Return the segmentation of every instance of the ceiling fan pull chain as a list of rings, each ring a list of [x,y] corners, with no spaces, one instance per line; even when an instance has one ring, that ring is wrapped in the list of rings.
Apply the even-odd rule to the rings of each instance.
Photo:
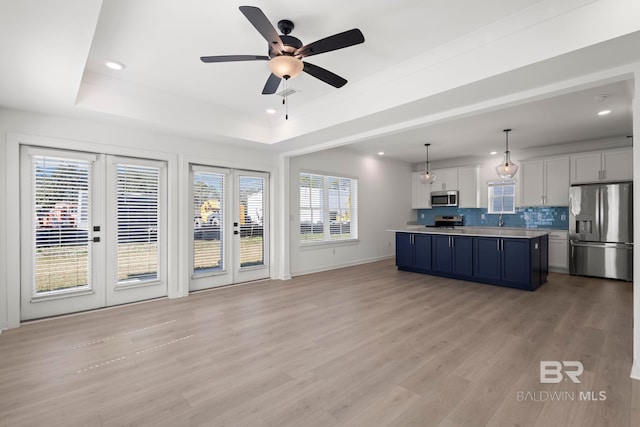
[[[286,102],[288,97],[288,79],[289,78],[285,77],[284,86],[284,93],[283,104],[285,104],[285,120],[288,120],[288,102]]]

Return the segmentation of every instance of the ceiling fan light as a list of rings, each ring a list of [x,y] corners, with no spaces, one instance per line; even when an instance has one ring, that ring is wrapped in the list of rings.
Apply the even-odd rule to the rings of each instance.
[[[286,55],[282,55],[272,58],[269,62],[269,67],[272,73],[277,76],[281,78],[287,78],[284,76],[288,76],[288,78],[293,78],[300,74],[303,70],[304,66],[303,62],[299,59],[292,56]]]

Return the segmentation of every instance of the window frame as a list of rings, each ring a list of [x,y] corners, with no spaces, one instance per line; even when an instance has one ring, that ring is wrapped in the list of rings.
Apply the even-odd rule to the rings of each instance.
[[[488,201],[487,214],[516,214],[516,199],[517,183],[515,179],[502,179],[500,180],[494,180],[488,182]],[[503,194],[500,196],[502,209],[498,210],[494,210],[495,203],[494,202],[495,197],[494,190],[498,187],[504,188],[507,187],[511,187],[513,190],[513,195],[506,196]],[[512,203],[513,209],[511,210],[504,210],[505,203],[504,202],[508,197],[513,199]]]
[[[358,242],[357,209],[358,178],[323,172],[301,170],[298,174],[298,191],[299,195],[298,214],[298,235],[300,246],[328,245]],[[303,188],[319,188],[309,186],[303,187],[300,182],[305,175],[316,180],[321,179],[322,185],[319,189],[320,197],[319,207],[314,207],[312,202],[313,196],[309,194],[309,203],[303,203]],[[331,203],[331,199],[336,199],[332,194],[331,181],[337,180],[339,187],[341,180],[349,180],[349,189],[346,201],[348,208],[344,208],[341,203],[342,199],[341,192],[345,190],[338,189],[337,199],[338,203],[337,211]],[[336,220],[332,222],[332,217],[343,216],[348,212],[349,237],[331,237],[337,235],[331,231],[333,227],[335,231]],[[319,234],[314,232],[314,217],[322,217],[322,238],[307,238],[304,236]],[[307,211],[310,220],[311,233],[302,233],[303,219],[303,211]],[[314,216],[314,212],[320,212],[320,215]],[[339,222],[340,225],[347,222]],[[341,235],[346,233],[337,233]]]

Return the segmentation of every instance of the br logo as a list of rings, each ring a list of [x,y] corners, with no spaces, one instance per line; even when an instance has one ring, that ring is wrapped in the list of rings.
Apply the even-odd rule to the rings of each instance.
[[[566,378],[570,379],[573,383],[580,383],[579,376],[584,372],[584,367],[582,363],[578,361],[540,361],[540,383],[555,384],[562,382]]]

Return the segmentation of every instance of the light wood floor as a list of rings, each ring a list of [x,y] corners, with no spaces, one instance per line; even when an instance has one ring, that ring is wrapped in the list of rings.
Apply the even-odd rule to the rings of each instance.
[[[0,334],[0,426],[108,426],[131,425],[168,426],[204,425],[209,426],[462,426],[640,426],[639,382],[629,379],[632,351],[632,285],[628,283],[551,274],[548,282],[534,293],[397,271],[390,260],[295,278],[289,281],[268,281],[199,293],[182,299],[157,301],[30,323]],[[585,367],[579,383],[539,384],[539,364],[541,360],[581,361]],[[581,401],[579,392],[606,392],[606,401]],[[566,399],[540,401],[551,392]],[[529,400],[518,399],[519,392],[529,393]]]

